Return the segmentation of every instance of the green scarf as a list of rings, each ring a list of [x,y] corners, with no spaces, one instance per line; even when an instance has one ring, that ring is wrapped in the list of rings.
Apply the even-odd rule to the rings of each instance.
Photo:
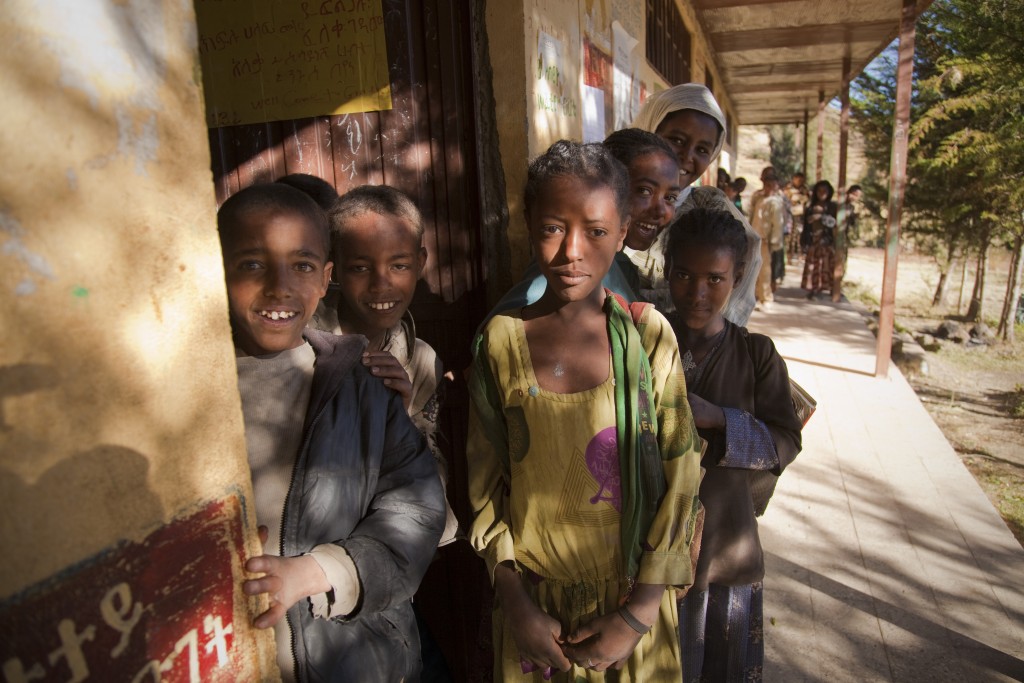
[[[657,421],[654,412],[650,364],[634,319],[624,300],[610,291],[605,302],[615,381],[616,423],[620,459],[621,541],[626,574],[632,580],[638,575],[640,557],[647,534],[663,497],[666,487],[657,438]]]

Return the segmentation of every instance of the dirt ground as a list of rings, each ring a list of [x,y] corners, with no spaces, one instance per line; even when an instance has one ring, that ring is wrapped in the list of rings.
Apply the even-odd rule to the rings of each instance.
[[[937,424],[981,485],[1019,541],[1024,545],[1024,326],[1017,325],[1015,346],[999,342],[973,345],[942,341],[938,350],[926,353],[926,371],[903,371]],[[946,306],[932,307],[930,303],[940,274],[934,260],[925,255],[900,254],[896,293],[896,327],[918,337],[923,333],[932,334],[946,320],[960,321],[966,331],[974,324],[963,322],[957,306],[960,293],[960,271],[949,287]],[[844,294],[867,315],[878,310],[885,253],[880,249],[860,248],[851,251]],[[982,315],[994,333],[1005,290],[1008,255],[999,253],[990,262]],[[960,312],[966,312],[974,277],[973,269],[968,269]]]

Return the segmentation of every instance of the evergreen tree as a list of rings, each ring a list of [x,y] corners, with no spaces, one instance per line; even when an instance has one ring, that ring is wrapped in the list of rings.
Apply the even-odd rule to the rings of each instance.
[[[956,260],[975,253],[979,265],[969,317],[980,320],[984,295],[984,268],[990,246],[1013,246],[1013,264],[1020,264],[1024,229],[1024,15],[1005,0],[936,0],[920,18],[917,29],[911,138],[903,222],[906,232],[935,251],[943,275],[934,300],[940,302],[945,281]],[[865,185],[865,205],[880,213],[887,200],[888,164],[895,96],[895,55],[892,47],[853,83],[852,102],[854,121],[863,136],[870,165]],[[1012,269],[999,329],[1006,340],[1013,337],[1012,313],[1019,295],[1021,266]]]
[[[802,170],[802,152],[797,144],[796,137],[792,126],[784,125],[774,125],[768,127],[770,146],[770,163],[779,174],[783,184],[797,172]]]
[[[912,130],[912,148],[926,152],[920,163],[924,172],[931,175],[943,173],[959,178],[971,196],[966,199],[979,227],[972,236],[979,255],[979,270],[968,318],[981,319],[984,290],[984,265],[990,245],[1013,246],[1012,264],[1019,264],[1024,233],[1024,16],[1004,0],[937,0],[924,18],[936,55],[934,72],[921,80],[919,90],[927,105]],[[1013,315],[1020,288],[1020,268],[1012,266],[998,330],[1005,340],[1013,340]]]

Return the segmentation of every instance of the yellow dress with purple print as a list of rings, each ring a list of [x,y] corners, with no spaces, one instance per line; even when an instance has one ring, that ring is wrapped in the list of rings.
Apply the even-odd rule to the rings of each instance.
[[[615,611],[629,591],[631,578],[624,575],[620,531],[621,510],[620,459],[616,427],[615,380],[611,371],[603,384],[579,393],[561,394],[541,389],[534,372],[519,310],[495,316],[486,326],[476,363],[487,363],[497,391],[489,396],[472,389],[469,445],[470,495],[475,515],[470,539],[492,574],[496,564],[511,559],[519,569],[527,591],[541,608],[562,623],[564,636],[600,615]],[[699,479],[699,441],[690,416],[676,342],[667,321],[650,307],[640,328],[650,364],[666,492],[647,533],[635,581],[682,587],[692,582],[689,552]],[[675,591],[665,590],[657,623],[642,639],[625,668],[614,681],[679,680],[681,675]],[[523,674],[520,657],[498,603],[493,614],[496,681],[542,680],[540,671]],[[555,671],[553,681],[604,681],[606,674],[575,666],[566,674]]]

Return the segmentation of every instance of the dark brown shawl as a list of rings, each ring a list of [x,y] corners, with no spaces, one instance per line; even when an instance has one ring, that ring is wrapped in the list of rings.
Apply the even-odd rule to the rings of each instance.
[[[725,453],[726,443],[724,431],[703,429],[698,432],[709,443],[701,463],[707,470],[700,489],[700,498],[706,509],[702,544],[694,585],[699,590],[706,589],[708,582],[723,585],[746,585],[760,580],[764,573],[763,553],[758,535],[756,516],[763,512],[772,494],[781,471],[796,457],[801,447],[801,426],[793,407],[786,365],[769,337],[752,333],[727,321],[725,336],[698,381],[686,390],[720,407],[744,409],[766,424],[774,442],[780,466],[777,471],[758,471],[717,466]]]

